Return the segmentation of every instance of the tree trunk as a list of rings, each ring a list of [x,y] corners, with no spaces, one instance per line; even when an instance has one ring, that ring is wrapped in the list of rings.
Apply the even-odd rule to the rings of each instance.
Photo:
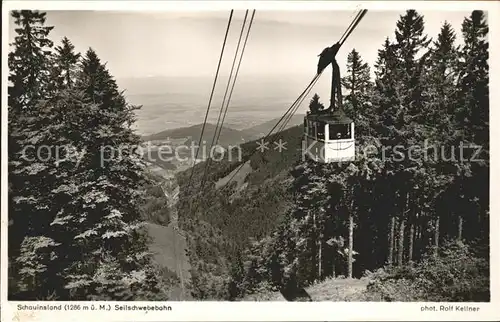
[[[352,71],[352,79],[351,98],[351,102],[353,106],[354,111],[357,111],[357,104],[355,101],[355,87],[354,85],[356,81],[355,78],[355,72],[356,66],[354,66],[354,62],[353,60]]]
[[[314,244],[313,257],[312,270],[311,275],[314,276],[314,274],[316,261],[317,259],[319,264],[320,260],[320,255],[316,260],[316,254],[318,254],[318,244],[319,240],[317,232],[316,218],[316,214],[314,211],[313,216],[313,227],[314,231],[313,235],[315,240],[314,239]],[[317,279],[319,278],[319,274],[316,278]]]
[[[352,278],[353,262],[353,236],[354,218],[352,209],[351,207],[351,211],[349,213],[349,244],[348,263],[348,278]]]
[[[321,280],[322,276],[322,237],[320,234],[319,243],[319,251],[318,258],[319,256],[318,269],[318,279]]]
[[[421,224],[423,214],[420,212],[417,217],[416,220],[415,242],[414,249],[414,259],[419,260],[421,255],[422,243],[421,235],[422,227],[422,222]]]
[[[405,225],[405,220],[403,219],[402,218],[400,224],[399,229],[399,238],[398,243],[399,241],[398,250],[398,266],[402,266],[403,264],[404,237]]]
[[[395,217],[393,216],[390,221],[389,241],[389,248],[388,253],[387,264],[390,266],[392,266],[393,262],[394,252],[394,248],[395,244],[394,241],[395,221]]]
[[[438,256],[439,243],[440,233],[440,216],[438,215],[436,219],[435,225],[434,238],[434,256]]]
[[[409,199],[409,192],[407,192],[405,197],[403,210],[401,214],[400,226],[398,227],[400,228],[399,233],[399,238],[398,243],[399,241],[398,250],[398,259],[397,257],[398,266],[402,266],[403,264],[404,248],[404,243],[405,221],[405,217],[408,209]]]
[[[421,228],[420,223],[421,222],[417,221],[415,231],[415,236],[414,255],[415,253],[414,258],[418,260],[420,258],[421,240],[420,233],[421,235]]]
[[[410,225],[410,232],[409,247],[408,258],[408,262],[411,264],[413,260],[414,241],[415,235],[415,227],[413,221]]]
[[[463,218],[460,214],[458,220],[458,235],[457,239],[460,240],[462,239],[463,223]]]

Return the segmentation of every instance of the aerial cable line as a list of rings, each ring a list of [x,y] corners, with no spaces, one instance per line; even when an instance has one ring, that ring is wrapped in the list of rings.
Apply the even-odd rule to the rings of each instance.
[[[223,126],[225,115],[225,113],[221,123],[221,118],[224,106],[231,82],[235,65],[238,57],[238,54],[243,34],[245,28],[249,10],[247,8],[245,15],[242,25],[233,61],[228,80],[224,95],[220,109],[214,133],[210,147],[210,153],[212,153],[212,149],[217,143],[219,138],[217,134],[219,131],[219,137]],[[205,167],[201,183],[200,189],[203,189],[210,164],[211,158],[208,158],[205,163]],[[238,73],[239,65],[235,75],[233,85],[234,90],[234,83],[236,79]],[[225,111],[226,113],[228,107],[231,96],[230,94],[228,101]],[[249,29],[247,33],[247,40],[248,38]],[[242,51],[240,62],[243,55]],[[253,20],[253,14],[252,17]],[[246,46],[246,40],[245,43]],[[244,46],[243,49],[244,52]],[[232,95],[232,89],[231,92]]]
[[[367,10],[361,10],[356,16],[344,33],[340,39],[341,39],[339,42],[341,46],[356,27],[364,16],[366,14]],[[287,119],[282,125],[278,131],[277,133],[281,132],[286,126],[298,109],[302,103],[305,98],[308,94],[312,88],[312,86],[302,98],[300,102],[296,105],[293,111],[289,115]]]
[[[318,80],[320,76],[318,76],[304,94],[297,103],[292,110],[288,115],[276,133],[274,134],[273,139],[274,140],[276,139],[278,134],[284,130],[285,130],[286,126],[290,121],[293,116],[297,111],[299,107],[300,107],[304,100],[307,96]],[[261,159],[264,159],[263,155]]]
[[[321,73],[315,75],[309,84],[306,88],[292,104],[285,113],[278,121],[265,137],[261,140],[265,142],[268,138],[276,128],[283,120],[288,114],[291,111],[304,95],[313,86],[321,74]],[[256,149],[248,158],[237,167],[234,173],[226,183],[227,184],[233,180],[233,179],[247,161],[251,159],[251,158],[257,151]]]
[[[223,123],[225,119],[229,105],[235,85],[237,77],[241,64],[244,52],[245,52],[246,46],[249,36],[250,31],[252,26],[256,10],[254,9],[252,14],[247,32],[245,40],[243,46],[242,51],[238,65],[232,87],[230,93],[228,101],[226,105],[226,106],[223,117],[222,122]],[[217,143],[220,137],[221,132],[220,128],[219,131],[216,142]]]
[[[340,39],[341,39],[339,42],[341,46],[356,27],[365,14],[366,14],[367,10],[361,10],[356,16],[344,33]],[[308,90],[308,91],[302,98],[300,102],[296,105],[294,110],[289,116],[285,124],[284,122],[283,124],[278,132],[282,131],[286,125],[290,120],[296,112],[305,98],[308,94],[312,87]]]
[[[346,37],[341,37],[341,39],[339,42],[340,45],[342,45],[353,31],[357,26],[363,17],[364,17],[368,10],[366,9],[364,9],[360,11],[355,20],[354,24],[351,25],[353,26],[347,29],[349,30],[345,36]]]
[[[266,136],[261,140],[263,141],[267,140],[267,139],[278,125],[285,117],[289,120],[298,108],[306,96],[310,91],[320,76],[323,70],[315,76],[311,82],[297,99],[290,107]],[[362,9],[356,16],[349,26],[340,39],[338,43],[340,47],[346,40],[359,23],[366,13],[367,11],[366,9]],[[236,169],[234,173],[231,177],[226,184],[232,181],[235,176],[241,169],[246,162],[242,162]],[[246,160],[247,162],[256,152],[255,150]],[[281,127],[284,127],[288,121],[285,122],[284,122]],[[293,109],[294,112],[290,113]],[[300,103],[296,104],[300,101]]]
[[[298,109],[311,90],[319,79],[319,75],[313,82],[312,84],[307,90],[300,98],[300,100],[296,103],[294,107],[285,119],[285,120],[282,124],[278,130],[276,134],[282,131],[286,126]]]
[[[345,37],[348,32],[360,15],[362,11],[359,11],[356,15],[354,19],[352,20],[350,24],[347,28],[342,35],[339,40],[339,44],[344,37]]]
[[[356,27],[367,11],[366,9],[359,11],[356,16],[343,34],[338,42],[341,46]],[[314,84],[309,88],[308,87],[307,93],[300,98],[300,102],[294,107],[293,112],[288,115],[286,121],[283,123],[278,131],[278,133],[283,130],[286,125],[290,120],[296,112],[302,103],[305,98],[308,94],[316,82],[317,80],[318,79],[314,80]]]
[[[307,96],[312,88],[316,83],[319,78],[319,76],[318,76],[304,94],[305,95],[302,95],[300,99],[295,105],[291,112],[285,118],[285,119],[279,128],[274,135],[272,140],[274,140],[277,138],[278,134],[285,130],[286,126],[290,121],[293,116],[297,111],[299,107],[300,107],[304,100]],[[261,157],[263,161],[265,159],[263,155]]]
[[[221,127],[219,127],[219,131],[217,135],[217,138],[215,142],[217,143],[220,137],[222,129],[222,125],[224,122],[227,112],[232,96],[234,89],[237,77],[238,76],[242,60],[246,47],[248,40],[251,28],[252,27],[256,11],[255,8],[252,13],[252,14],[249,25],[246,35],[241,54],[236,71],[232,86],[227,103],[225,108],[221,125]]]
[[[284,130],[286,126],[290,121],[293,116],[297,111],[299,107],[300,107],[304,100],[310,92],[311,90],[319,79],[319,77],[317,77],[314,81],[313,83],[304,94],[297,103],[292,110],[285,119],[285,120],[282,124],[278,130],[275,134],[276,135]]]
[[[288,109],[285,113],[278,121],[274,127],[271,130],[265,137],[266,140],[270,135],[271,135],[274,130],[283,120],[289,116],[290,111],[294,109],[296,106],[301,100],[310,90],[314,85],[320,77],[321,73],[318,74],[317,73],[306,88],[293,103]]]
[[[240,58],[237,69],[236,73],[230,93],[229,98],[229,99],[224,112],[223,121],[221,122],[224,122],[225,117],[227,113],[228,106],[231,99],[235,84],[237,75],[238,75],[242,60],[243,55],[245,50],[249,35],[253,22],[256,10],[254,9],[252,13],[252,17],[251,17],[245,40]],[[221,133],[222,127],[221,127],[218,134],[217,141],[219,140]]]
[[[191,173],[188,183],[188,191],[191,186],[191,182],[194,174],[196,162],[201,145],[201,143],[207,121],[208,115],[213,97],[217,81],[222,60],[229,31],[234,11],[232,8],[229,18],[222,47],[220,56],[213,85],[206,112],[205,116],[204,121],[200,135],[198,146],[194,160],[194,162]]]

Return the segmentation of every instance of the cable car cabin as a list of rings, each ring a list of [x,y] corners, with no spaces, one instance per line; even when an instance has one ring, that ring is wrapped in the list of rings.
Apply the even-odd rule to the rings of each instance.
[[[350,119],[342,112],[337,110],[332,113],[321,113],[317,114],[308,112],[304,119],[304,130],[306,147],[305,151],[306,155],[316,161],[326,163],[348,161],[353,161],[355,158],[354,122]]]

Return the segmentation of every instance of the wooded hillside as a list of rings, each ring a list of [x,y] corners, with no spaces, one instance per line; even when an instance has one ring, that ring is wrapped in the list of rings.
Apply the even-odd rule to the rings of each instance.
[[[8,254],[9,258],[9,300],[143,300],[167,299],[168,281],[152,261],[148,248],[148,237],[143,227],[145,220],[168,222],[169,218],[153,181],[146,174],[144,166],[135,150],[141,141],[132,129],[135,107],[126,102],[114,79],[94,50],[90,48],[82,54],[76,52],[70,40],[65,37],[56,47],[50,38],[51,26],[46,26],[46,13],[35,11],[12,11],[16,34],[8,59],[9,67],[8,110],[9,204]],[[153,193],[146,199],[145,190]]]
[[[343,77],[345,112],[356,122],[357,156],[354,162],[328,165],[302,160],[300,150],[303,127],[292,128],[277,135],[287,142],[290,149],[280,152],[270,150],[251,156],[252,171],[246,175],[245,186],[214,189],[215,182],[232,172],[239,163],[220,162],[212,164],[208,172],[209,179],[203,189],[197,186],[204,174],[204,166],[200,164],[194,170],[193,185],[187,186],[190,170],[179,177],[181,184],[181,200],[179,210],[186,230],[190,232],[190,256],[192,263],[192,293],[197,299],[236,299],[249,294],[276,289],[285,294],[331,276],[359,277],[368,273],[376,280],[369,288],[380,290],[382,285],[404,288],[421,300],[489,300],[489,146],[488,29],[484,12],[475,11],[463,22],[461,30],[465,43],[457,46],[455,33],[450,24],[444,23],[438,36],[433,40],[425,33],[423,16],[414,10],[408,10],[397,22],[395,34],[382,44],[375,67],[375,80],[370,79],[369,67],[355,49],[350,52],[347,63],[348,71]],[[244,145],[243,160],[254,152],[257,142]],[[317,96],[311,103],[311,109],[318,103]],[[382,269],[383,273],[370,273]]]

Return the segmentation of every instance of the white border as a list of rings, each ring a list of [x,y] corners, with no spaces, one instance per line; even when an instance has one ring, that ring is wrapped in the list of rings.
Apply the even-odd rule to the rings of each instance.
[[[497,125],[499,94],[500,83],[499,74],[499,29],[500,3],[495,1],[484,2],[446,1],[406,1],[363,1],[357,2],[338,1],[167,1],[4,1],[2,13],[2,99],[1,192],[1,303],[1,321],[63,321],[67,320],[80,321],[98,320],[113,321],[233,321],[237,320],[254,321],[301,321],[366,320],[499,320],[500,316],[498,288],[500,284],[496,272],[500,272],[499,261],[499,232],[498,199],[493,198],[500,178],[497,163],[498,144],[496,139],[500,134],[500,130]],[[178,302],[160,303],[172,306],[172,311],[104,311],[55,311],[17,312],[16,307],[21,302],[7,302],[7,118],[7,79],[8,11],[15,9],[61,10],[82,10],[159,11],[168,10],[187,11],[244,9],[250,8],[261,10],[351,10],[361,7],[371,10],[402,10],[406,9],[451,11],[481,9],[488,11],[490,51],[490,109],[491,167],[490,191],[491,199],[490,207],[491,231],[491,303],[469,304],[480,307],[479,313],[468,312],[422,312],[420,308],[427,303],[353,303],[326,302],[304,303],[272,302]],[[93,302],[94,305],[109,304],[113,307],[117,302]],[[130,302],[136,305],[161,304],[149,302]],[[71,304],[90,305],[85,302],[71,302]],[[20,304],[44,304],[37,302],[24,302]],[[56,302],[64,306],[69,302]],[[428,303],[428,306],[444,304]],[[456,303],[463,306],[468,303]]]

